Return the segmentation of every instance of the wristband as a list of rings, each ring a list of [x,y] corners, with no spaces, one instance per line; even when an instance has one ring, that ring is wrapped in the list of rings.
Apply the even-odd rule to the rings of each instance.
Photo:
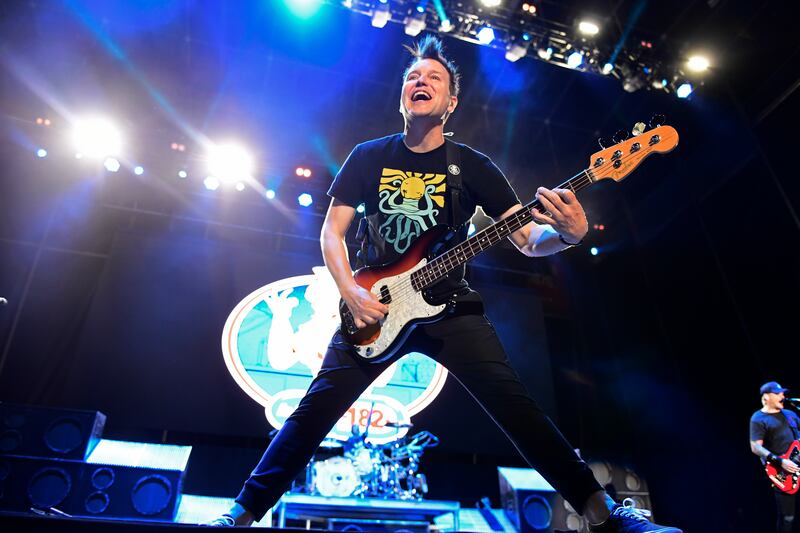
[[[582,239],[576,243],[571,243],[564,239],[564,238],[561,234],[557,234],[560,241],[564,244],[568,246],[577,246],[581,244],[582,244],[583,240],[584,239]]]
[[[769,464],[777,468],[778,468],[782,466],[782,458],[779,457],[772,453],[769,453],[766,459]]]

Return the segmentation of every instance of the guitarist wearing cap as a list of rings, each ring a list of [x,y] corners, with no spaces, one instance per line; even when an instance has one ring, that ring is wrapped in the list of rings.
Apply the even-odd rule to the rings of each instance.
[[[797,506],[798,486],[792,475],[800,473],[800,465],[784,457],[800,436],[800,417],[795,413],[783,408],[787,389],[782,387],[774,380],[763,385],[760,390],[761,394],[762,408],[753,414],[750,421],[750,444],[752,452],[761,458],[774,485],[778,515],[776,532],[781,533],[788,533],[800,531],[800,527],[795,519],[795,510]]]

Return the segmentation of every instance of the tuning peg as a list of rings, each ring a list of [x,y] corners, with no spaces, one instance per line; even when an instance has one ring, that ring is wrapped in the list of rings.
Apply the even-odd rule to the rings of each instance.
[[[607,146],[607,140],[603,137],[598,137],[597,141],[599,145],[602,149],[605,149]]]
[[[642,122],[639,122],[635,123],[631,131],[632,136],[637,136],[641,134],[645,131],[646,127],[646,125]]]
[[[614,134],[613,139],[612,137],[614,143],[617,144],[622,142],[628,138],[629,136],[628,132],[624,130],[619,130]]]
[[[663,114],[656,114],[654,115],[653,115],[649,122],[649,125],[653,128],[661,126],[664,122],[665,118]]]

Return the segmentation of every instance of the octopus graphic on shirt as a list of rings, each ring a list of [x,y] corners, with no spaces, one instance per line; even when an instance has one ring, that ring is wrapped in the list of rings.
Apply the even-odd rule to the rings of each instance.
[[[427,230],[436,224],[436,220],[445,202],[446,174],[423,173],[383,168],[378,192],[379,196],[378,210],[385,216],[385,221],[380,225],[379,232],[386,242],[392,246],[396,252],[401,254],[406,251],[414,240]]]

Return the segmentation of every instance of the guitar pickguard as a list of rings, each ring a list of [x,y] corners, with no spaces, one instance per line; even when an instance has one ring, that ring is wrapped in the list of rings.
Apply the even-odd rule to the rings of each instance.
[[[380,299],[385,297],[386,290],[391,301],[389,305],[390,309],[389,314],[380,323],[380,331],[378,336],[369,343],[354,346],[361,357],[378,362],[389,358],[394,353],[394,349],[405,340],[413,329],[415,324],[436,321],[445,310],[448,304],[432,305],[427,302],[422,293],[412,288],[411,281],[411,274],[427,264],[427,259],[423,259],[410,269],[398,275],[382,278],[375,282],[370,291]]]

